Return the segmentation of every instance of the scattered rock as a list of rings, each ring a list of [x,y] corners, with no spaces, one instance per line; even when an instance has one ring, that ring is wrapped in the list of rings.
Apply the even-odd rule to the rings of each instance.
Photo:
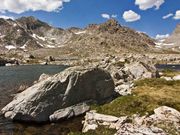
[[[176,75],[178,76],[174,76],[173,79],[173,80],[177,81],[180,80],[180,75]]]
[[[141,62],[133,62],[135,63],[126,64],[125,67],[125,71],[129,71],[133,76],[135,80],[136,79],[137,81],[137,79],[152,78],[156,78],[157,76],[157,70],[153,65],[149,65]]]
[[[7,58],[0,58],[0,66],[12,66],[19,65],[19,61],[14,58],[11,59]]]
[[[24,59],[27,59],[25,60],[30,59],[36,59],[34,58],[36,57],[31,54],[25,54],[24,57]]]
[[[170,77],[167,77],[163,76],[161,78],[166,80],[167,81],[171,81],[174,80]]]
[[[161,129],[156,127],[152,127],[140,126],[129,123],[126,123],[121,126],[120,127],[116,134],[114,135],[168,135]]]
[[[121,122],[122,123],[128,118],[126,117],[118,118],[118,117],[107,115],[100,114],[93,112],[95,111],[89,111],[91,112],[87,112],[85,118],[84,122],[83,120],[83,126],[84,124],[82,131],[82,132],[86,132],[90,130],[94,130],[99,127],[97,126],[100,125],[107,126],[111,127],[116,128],[117,125],[114,125],[118,123],[118,126]]]
[[[15,66],[17,64],[6,63],[5,66]]]
[[[117,133],[114,135],[167,135],[170,133],[167,133],[162,129],[158,127],[157,126],[158,123],[170,123],[171,125],[173,124],[176,128],[178,134],[180,132],[179,128],[180,116],[180,112],[172,108],[166,106],[162,106],[154,110],[154,114],[150,116],[144,116],[140,117],[139,115],[134,115],[131,117],[123,116],[125,117],[116,117],[108,115],[99,114],[92,111],[86,113],[85,120],[83,123],[83,128],[82,132],[86,132],[90,130],[94,130],[100,126],[105,126],[108,128],[113,128],[117,130]]]
[[[55,58],[52,56],[48,56],[44,59],[47,60],[49,62],[55,61]]]
[[[153,120],[169,121],[178,122],[176,123],[180,122],[180,112],[172,108],[166,106],[162,106],[154,110],[154,112],[155,114],[150,116],[150,118],[153,118]]]
[[[123,84],[116,87],[115,90],[116,92],[123,96],[130,95],[131,93],[131,89],[133,88],[133,84],[127,83],[128,84]]]
[[[78,116],[83,114],[88,111],[89,111],[90,107],[85,103],[81,103],[70,107],[64,108],[66,109],[61,109],[55,112],[51,115],[50,114],[49,118],[51,122],[56,122],[61,120],[68,119],[72,117]]]
[[[46,61],[44,62],[42,62],[41,65],[48,65],[48,62]]]

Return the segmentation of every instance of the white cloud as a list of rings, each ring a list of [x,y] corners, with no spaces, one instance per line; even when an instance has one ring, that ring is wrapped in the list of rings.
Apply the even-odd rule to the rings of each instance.
[[[171,13],[170,13],[166,15],[161,18],[166,19],[174,15]]]
[[[10,16],[2,15],[0,15],[0,18],[6,19],[10,19],[14,20],[14,17]]]
[[[127,22],[133,22],[141,19],[141,16],[133,11],[131,10],[127,11],[125,11],[123,15],[123,19]]]
[[[19,14],[27,11],[36,11],[40,10],[49,12],[53,11],[57,11],[61,9],[63,7],[63,3],[66,2],[70,2],[70,0],[1,0],[0,8],[0,12],[3,13],[7,12],[7,11]]]
[[[157,34],[155,38],[158,40],[161,40],[169,37],[169,34],[162,35],[158,34]]]
[[[117,14],[112,14],[111,17],[113,18],[117,18]]]
[[[110,19],[111,18],[109,14],[103,13],[105,14],[101,14],[102,17],[106,19]]]
[[[135,5],[138,5],[141,10],[146,10],[150,8],[156,7],[156,9],[159,9],[161,5],[166,1],[164,0],[135,0]]]
[[[175,20],[179,20],[180,18],[180,10],[177,10],[175,15],[174,18]]]

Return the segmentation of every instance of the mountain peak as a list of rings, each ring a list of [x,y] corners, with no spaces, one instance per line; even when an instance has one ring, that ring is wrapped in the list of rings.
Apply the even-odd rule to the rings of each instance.
[[[117,20],[113,19],[109,19],[108,21],[99,25],[99,31],[104,32],[108,32],[112,34],[116,33],[120,28],[121,26],[118,22]]]
[[[32,30],[36,29],[40,27],[49,27],[49,25],[47,23],[43,22],[32,16],[28,16],[30,17],[22,17],[16,20],[18,22],[24,27],[28,29],[28,30]]]
[[[110,26],[120,26],[120,25],[116,19],[110,19],[104,23],[105,25]]]
[[[102,32],[108,32],[112,34],[118,31],[121,26],[118,22],[118,21],[114,19],[110,19],[104,23],[100,24],[92,24],[87,27],[87,29],[92,30],[94,30]]]

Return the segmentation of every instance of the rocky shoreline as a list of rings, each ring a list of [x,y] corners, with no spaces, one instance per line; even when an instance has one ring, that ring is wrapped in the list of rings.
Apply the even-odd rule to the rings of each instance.
[[[170,116],[166,119],[164,118],[166,115],[160,117],[158,112],[161,111],[161,107],[156,109],[155,110],[155,114],[151,116],[137,116],[129,118],[125,116],[119,118],[114,116],[108,116],[94,113],[94,112],[90,111],[90,106],[93,104],[101,104],[110,102],[118,96],[122,96],[131,95],[134,87],[134,82],[137,80],[141,80],[149,78],[157,78],[161,77],[154,65],[154,61],[146,56],[140,57],[129,56],[125,58],[121,58],[113,56],[108,56],[100,61],[83,61],[80,66],[76,66],[69,68],[62,72],[53,76],[50,76],[43,74],[35,84],[15,96],[13,101],[11,102],[0,111],[7,119],[30,122],[36,122],[38,123],[50,121],[51,122],[56,122],[78,116],[86,113],[84,124],[83,133],[91,129],[95,130],[99,125],[104,125],[117,130],[117,135],[126,134],[132,134],[136,133],[143,134],[167,134],[163,129],[157,128],[152,124],[156,121],[160,122],[165,121],[175,122],[175,127],[177,127],[177,132],[179,132],[178,126],[179,122],[180,116],[179,112],[170,108],[162,106],[163,110],[162,113],[171,112]],[[155,118],[150,121],[151,124],[147,126],[141,123],[148,123],[150,118]],[[129,120],[137,123],[127,123],[123,121],[125,121]],[[178,82],[178,77],[171,77],[176,79]],[[170,119],[173,117],[175,119]],[[54,62],[54,58],[52,61]],[[164,77],[166,80],[168,79]]]
[[[64,56],[63,58],[51,55],[47,56],[43,58],[43,57],[40,58],[35,55],[33,55],[30,53],[26,53],[20,52],[19,54],[15,53],[16,57],[10,57],[5,55],[1,55],[0,58],[0,66],[5,66],[24,65],[34,65],[38,64],[43,65],[60,65],[79,66],[83,66],[99,65],[103,60],[114,59],[114,61],[117,59],[121,61],[122,61],[122,63],[128,60],[132,60],[143,61],[149,60],[151,63],[156,64],[179,64],[180,62],[180,55],[178,54],[135,54],[131,53],[118,55],[102,54],[102,56],[92,57],[85,57],[81,58],[75,57],[71,57],[67,56],[66,59]]]

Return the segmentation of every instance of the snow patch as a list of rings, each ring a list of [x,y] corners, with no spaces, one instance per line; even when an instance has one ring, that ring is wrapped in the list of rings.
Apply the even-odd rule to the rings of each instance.
[[[85,31],[81,31],[74,33],[78,35],[81,34],[85,34],[87,32]]]
[[[163,46],[174,46],[176,44],[172,43],[167,43],[159,42],[154,43],[156,44],[156,47],[160,46],[159,47],[159,48]]]
[[[9,50],[16,49],[16,47],[12,45],[9,45],[4,47]]]
[[[27,47],[27,44],[25,44],[19,48],[24,49]]]
[[[154,47],[158,48],[162,48],[162,46],[155,45],[157,46]]]
[[[36,38],[34,39],[39,39],[43,41],[47,40],[43,37],[39,36],[35,34],[33,34],[32,37]]]
[[[55,46],[51,45],[47,45],[48,48],[55,48]]]
[[[170,44],[166,43],[163,43],[164,46],[173,46],[175,44],[173,43],[168,43]]]
[[[37,44],[38,44],[42,47],[44,47],[44,45],[40,43],[37,41],[36,40]]]

